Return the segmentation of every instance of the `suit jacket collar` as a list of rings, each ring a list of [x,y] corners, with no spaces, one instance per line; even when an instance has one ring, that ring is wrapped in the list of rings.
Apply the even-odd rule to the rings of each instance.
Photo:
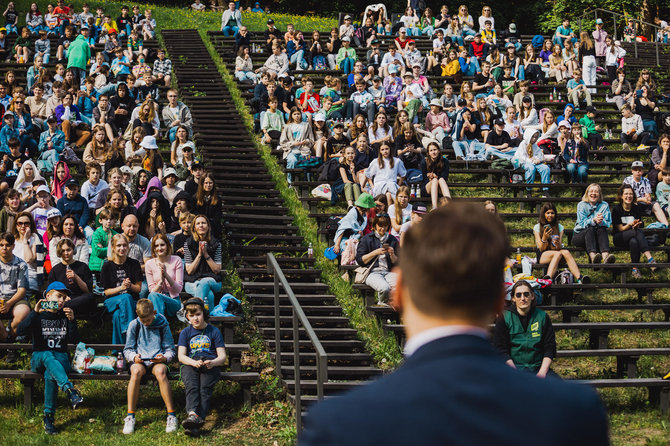
[[[440,338],[427,343],[419,348],[410,356],[406,359],[405,366],[410,366],[415,363],[438,360],[447,357],[451,357],[464,354],[473,355],[490,355],[494,356],[496,354],[489,340],[477,335],[467,334],[459,334]]]

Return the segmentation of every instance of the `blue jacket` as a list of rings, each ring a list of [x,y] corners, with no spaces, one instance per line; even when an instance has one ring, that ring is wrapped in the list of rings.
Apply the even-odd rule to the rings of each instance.
[[[17,129],[4,124],[0,129],[0,151],[2,152],[9,153],[9,147],[8,143],[9,139],[14,138],[19,138],[19,133]]]
[[[133,362],[135,356],[139,354],[143,358],[153,358],[159,354],[163,354],[169,363],[175,357],[176,353],[174,342],[167,319],[162,314],[156,314],[152,323],[148,327],[140,321],[139,317],[131,321],[127,330],[125,346],[123,352],[126,359],[129,363]]]
[[[347,236],[343,236],[340,242],[340,248],[344,249],[346,240],[350,238],[356,239],[360,239],[360,233],[367,227],[367,215],[363,213],[362,222],[359,223],[359,214],[355,207],[352,207],[344,217],[340,220],[334,239],[335,240],[346,231],[351,232]]]
[[[602,213],[603,215],[603,220],[600,226],[608,228],[612,225],[612,220],[609,206],[607,202],[603,201],[594,206],[587,202],[581,200],[577,207],[577,221],[574,228],[574,234],[590,226],[596,226],[596,224],[593,220],[597,214]]]
[[[79,225],[83,228],[88,224],[89,216],[89,210],[88,203],[84,197],[79,194],[72,200],[68,199],[65,194],[57,203],[57,207],[61,212],[63,216],[69,213],[76,217]]]
[[[28,134],[32,133],[33,128],[32,119],[30,113],[26,112],[22,115],[24,122],[25,127],[24,125],[23,129],[27,131],[25,132]],[[15,117],[15,122],[14,124],[15,128],[20,129],[20,125],[19,127],[20,122],[16,113],[17,112],[11,112]]]
[[[540,379],[527,372],[516,370],[506,365],[502,356],[495,352],[489,340],[475,335],[454,335],[437,339],[422,345],[395,371],[343,395],[328,399],[309,407],[304,430],[298,442],[301,446],[361,446],[365,445],[406,446],[450,445],[455,446],[487,445],[602,446],[609,444],[607,416],[597,393],[588,387],[552,378]],[[519,417],[529,416],[529,410],[534,413],[532,422],[518,423]]]
[[[40,138],[38,146],[41,153],[43,153],[48,150],[48,143],[47,139],[51,136],[51,141],[56,152],[60,154],[63,150],[65,145],[65,135],[61,130],[57,129],[53,135],[51,135],[48,129],[40,134]]]
[[[298,47],[296,46],[295,42],[291,40],[287,44],[286,48],[287,56],[290,58],[295,53],[300,50],[302,50],[306,53],[306,44],[303,40]]]

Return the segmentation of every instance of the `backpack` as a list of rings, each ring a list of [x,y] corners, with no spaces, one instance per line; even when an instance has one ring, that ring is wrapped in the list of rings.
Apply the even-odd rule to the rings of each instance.
[[[545,39],[544,38],[542,35],[535,35],[532,39],[531,43],[534,49],[540,49],[543,45]]]
[[[326,233],[327,240],[333,240],[337,231],[340,222],[343,216],[330,216],[326,221],[324,225],[324,229]]]
[[[324,163],[317,171],[318,177],[318,181],[323,182],[332,182],[337,180],[340,174],[339,173],[340,161],[336,158],[332,158]]]
[[[648,243],[650,247],[657,247],[663,245],[666,241],[666,234],[662,232],[654,232],[652,233],[648,233],[644,235],[644,236]],[[665,229],[668,227],[663,224],[659,222],[654,222],[645,227],[648,229]]]
[[[566,270],[564,270],[556,276],[554,283],[561,285],[568,285],[573,284],[574,280],[574,276],[573,275],[570,271]]]

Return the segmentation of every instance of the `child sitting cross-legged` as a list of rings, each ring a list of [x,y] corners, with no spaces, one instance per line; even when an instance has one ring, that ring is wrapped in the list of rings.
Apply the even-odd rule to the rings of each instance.
[[[68,343],[77,343],[79,336],[73,310],[64,306],[65,301],[69,299],[70,291],[62,282],[56,281],[47,286],[44,297],[38,301],[33,310],[17,329],[19,334],[31,334],[33,339],[33,352],[31,360],[31,370],[43,374],[45,378],[44,429],[47,434],[58,434],[54,424],[55,407],[58,388],[62,389],[68,396],[71,405],[74,410],[83,402],[83,398],[70,381],[67,374],[70,369],[70,360],[67,350]]]
[[[203,425],[209,409],[209,404],[215,384],[220,380],[220,367],[224,364],[226,356],[223,338],[219,329],[207,323],[208,318],[204,308],[204,301],[199,298],[190,298],[184,305],[186,316],[190,325],[180,332],[178,343],[178,358],[181,365],[181,376],[185,387],[187,419],[182,422],[187,434],[196,436]]]
[[[135,426],[135,410],[139,396],[140,382],[142,377],[149,371],[155,376],[159,386],[161,395],[165,403],[168,415],[165,429],[167,433],[175,432],[177,428],[177,420],[174,409],[172,392],[168,377],[168,369],[167,364],[175,357],[175,346],[168,322],[164,316],[157,314],[151,301],[147,299],[139,299],[136,308],[137,318],[131,321],[128,327],[125,346],[123,351],[126,361],[131,364],[130,369],[130,378],[127,391],[128,399],[128,413],[124,420],[123,434],[133,434]]]

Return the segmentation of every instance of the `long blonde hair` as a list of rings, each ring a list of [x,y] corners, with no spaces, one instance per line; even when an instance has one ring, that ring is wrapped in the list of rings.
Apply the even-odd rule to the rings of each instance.
[[[407,186],[400,186],[397,191],[396,194],[395,217],[395,219],[398,224],[402,224],[402,210],[399,205],[398,202],[397,197],[401,194],[405,193],[409,199],[410,195],[410,192],[411,194],[410,188]]]
[[[587,32],[583,31],[580,34],[580,43],[582,47],[588,50],[589,50],[593,49],[594,45],[594,43]]]

